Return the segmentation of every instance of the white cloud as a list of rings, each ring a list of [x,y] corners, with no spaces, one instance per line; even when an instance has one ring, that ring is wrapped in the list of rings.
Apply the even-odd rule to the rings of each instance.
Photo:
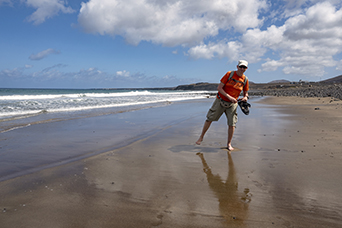
[[[25,3],[30,7],[32,7],[36,9],[36,10],[32,15],[28,17],[28,22],[32,22],[36,25],[43,23],[46,19],[52,18],[60,13],[71,13],[75,12],[71,7],[67,7],[67,2],[63,0],[25,0]]]
[[[279,42],[276,46],[264,45],[268,48],[280,52],[280,59],[276,61],[279,66],[284,66],[283,72],[286,74],[299,74],[315,76],[324,76],[324,67],[329,67],[336,66],[336,61],[333,60],[333,56],[341,52],[342,52],[342,9],[337,10],[333,5],[328,2],[322,2],[324,3],[319,3],[307,9],[305,13],[288,19],[283,26],[278,28],[282,34],[282,36],[277,38]],[[265,64],[267,70],[269,65],[267,60]],[[272,33],[268,33],[270,36]],[[276,60],[270,60],[273,62]]]
[[[242,44],[239,42],[232,41],[227,43],[223,41],[221,42],[216,43],[210,42],[209,44],[205,44],[203,43],[200,45],[190,48],[188,54],[193,58],[197,59],[202,58],[207,59],[211,59],[215,57],[221,58],[226,57],[230,59],[237,59],[239,58],[238,53],[240,48],[242,48]]]
[[[267,54],[273,56],[265,59],[261,69],[258,71],[273,71],[282,66],[284,74],[298,74],[314,76],[323,76],[325,72],[323,68],[336,66],[337,62],[332,58],[336,55],[342,52],[342,10],[328,2],[320,2],[306,9],[304,13],[289,18],[279,27],[272,25],[265,30],[260,30],[259,28],[249,29],[244,33],[239,41],[228,41],[215,43],[203,44],[190,48],[189,55],[195,58],[202,58],[227,57],[231,60],[241,58],[248,59],[251,63],[260,61]]]
[[[36,54],[32,54],[29,58],[29,59],[34,60],[40,60],[47,57],[49,55],[54,54],[58,54],[61,52],[50,48],[50,49],[45,50]]]
[[[130,72],[128,72],[125,70],[123,71],[118,71],[115,73],[119,76],[125,77],[129,77],[130,76]]]
[[[0,72],[0,77],[4,79],[5,78],[22,78],[26,69],[29,69],[33,67],[32,65],[26,65],[22,67],[18,67],[13,69],[5,69],[1,71]]]
[[[115,36],[122,36],[130,43],[136,45],[142,41],[146,41],[165,46],[182,46],[190,49],[184,54],[195,59],[227,58],[231,62],[241,58],[246,59],[251,63],[262,62],[259,72],[276,70],[280,68],[286,74],[298,74],[314,76],[324,76],[326,67],[336,67],[337,70],[341,70],[341,64],[336,56],[342,52],[342,4],[340,0],[327,0],[323,2],[319,0],[288,0],[284,1],[248,0],[244,1],[236,0],[225,1],[219,0],[91,0],[82,3],[78,18],[80,24],[86,32]],[[37,10],[27,19],[35,24],[39,24],[50,18],[62,13],[73,13],[74,11],[68,4],[66,0],[20,0],[28,6]],[[134,74],[124,71],[119,71],[109,76],[123,79],[146,77],[141,74]],[[51,54],[59,54],[58,50],[48,49],[30,56],[30,60],[40,60]],[[91,74],[102,74],[91,68],[77,75]],[[11,0],[0,0],[0,5],[13,5],[15,1]],[[17,70],[10,71],[15,76]],[[177,54],[177,49],[172,53]]]
[[[143,40],[166,46],[174,46],[181,45],[189,48],[187,55],[192,58],[197,59],[228,58],[230,62],[241,58],[246,59],[251,63],[263,62],[260,71],[273,71],[281,68],[285,74],[298,74],[314,76],[322,76],[325,72],[325,67],[337,66],[334,56],[342,52],[342,17],[341,2],[337,0],[330,0],[322,2],[318,0],[307,1],[303,0],[289,0],[282,2],[268,2],[260,0],[251,0],[243,1],[237,0],[227,1],[215,0],[211,1],[197,0],[92,0],[82,4],[79,16],[79,22],[87,32],[115,36],[122,36],[130,43],[136,45]],[[274,18],[280,17],[275,25]],[[267,23],[269,27],[262,27]]]
[[[114,36],[119,35],[125,37],[128,42],[132,44],[137,44],[141,41],[149,41],[167,46],[178,46],[176,45],[190,46],[202,42],[204,39],[218,35],[220,30],[232,30],[243,33],[246,29],[258,27],[262,24],[262,20],[258,18],[258,11],[262,9],[266,8],[266,1],[262,0],[247,0],[242,2],[238,0],[223,1],[219,0],[206,1],[202,0],[175,0],[171,1],[155,0],[92,0],[82,4],[79,16],[79,22],[87,32],[91,33],[108,34]]]
[[[10,78],[18,78],[22,76],[23,68],[15,68],[13,69],[5,69],[0,72],[0,75],[3,80],[5,77]]]

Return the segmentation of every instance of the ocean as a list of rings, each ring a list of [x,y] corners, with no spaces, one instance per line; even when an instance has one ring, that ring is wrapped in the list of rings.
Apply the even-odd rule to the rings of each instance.
[[[6,132],[35,124],[58,121],[77,118],[112,114],[126,112],[148,108],[159,107],[165,105],[169,105],[173,102],[207,98],[213,92],[207,91],[183,91],[165,90],[113,89],[0,89],[0,133]]]

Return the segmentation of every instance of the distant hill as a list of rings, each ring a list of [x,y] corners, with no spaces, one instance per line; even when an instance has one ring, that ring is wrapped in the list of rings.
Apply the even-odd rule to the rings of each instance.
[[[342,75],[339,76],[325,80],[319,82],[328,83],[342,83]]]
[[[280,80],[274,80],[270,82],[266,83],[255,83],[251,81],[250,82],[250,90],[261,89],[284,88],[293,87],[296,85],[292,85],[291,81],[283,79]],[[199,90],[204,91],[202,90],[211,91],[216,91],[218,86],[218,83],[199,82],[201,83],[197,83],[185,85],[180,85],[171,89],[175,90]],[[334,83],[342,83],[342,75],[336,77],[322,81],[318,82],[319,83],[333,84]],[[306,83],[309,84],[318,84],[316,83]]]
[[[180,85],[174,88],[176,90],[203,90],[212,91],[216,91],[218,86],[218,83],[205,83],[202,82],[193,84],[185,85]]]
[[[272,84],[285,83],[292,83],[288,80],[283,79],[279,80],[274,80],[268,83],[268,84]]]

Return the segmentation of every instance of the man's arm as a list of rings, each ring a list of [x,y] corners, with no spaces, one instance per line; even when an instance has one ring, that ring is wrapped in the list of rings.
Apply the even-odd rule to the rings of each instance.
[[[243,98],[240,100],[245,101],[247,102],[248,98],[248,91],[243,91]]]
[[[246,101],[246,103],[249,98],[248,96],[249,82],[247,78],[246,84],[243,89],[243,98],[242,98],[238,100]]]
[[[220,84],[219,84],[217,89],[220,93],[221,94],[227,98],[227,99],[233,103],[237,103],[237,100],[233,97],[226,93],[223,88],[225,84],[224,85],[221,81]]]

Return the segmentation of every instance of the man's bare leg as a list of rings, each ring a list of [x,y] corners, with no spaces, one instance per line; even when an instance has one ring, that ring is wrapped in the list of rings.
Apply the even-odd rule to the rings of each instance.
[[[234,150],[234,149],[231,144],[235,128],[234,126],[229,126],[228,131],[228,138],[227,149],[230,151]]]
[[[203,127],[202,132],[199,138],[196,142],[197,145],[200,145],[203,140],[205,134],[209,128],[212,122],[213,121],[210,121],[206,120]]]

